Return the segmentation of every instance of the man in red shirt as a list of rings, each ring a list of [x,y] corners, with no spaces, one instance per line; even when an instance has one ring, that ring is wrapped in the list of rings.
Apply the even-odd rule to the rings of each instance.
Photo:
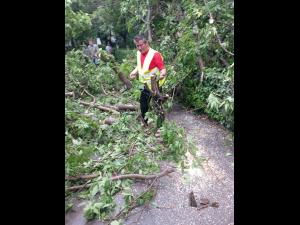
[[[147,120],[145,120],[145,113],[148,111],[151,98],[153,95],[154,105],[154,110],[158,116],[157,127],[161,126],[164,119],[164,112],[162,106],[162,102],[161,87],[165,81],[166,75],[166,70],[164,64],[163,59],[160,53],[150,47],[148,42],[143,35],[136,35],[134,38],[134,42],[138,50],[137,53],[137,66],[130,74],[130,79],[134,79],[138,76],[140,82],[144,84],[144,88],[141,90],[140,103],[142,118],[145,124],[147,124]]]

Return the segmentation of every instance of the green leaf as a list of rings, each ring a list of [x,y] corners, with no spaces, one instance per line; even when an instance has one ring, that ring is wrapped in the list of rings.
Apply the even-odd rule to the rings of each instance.
[[[99,186],[97,183],[90,192],[91,197],[93,198],[99,191]]]

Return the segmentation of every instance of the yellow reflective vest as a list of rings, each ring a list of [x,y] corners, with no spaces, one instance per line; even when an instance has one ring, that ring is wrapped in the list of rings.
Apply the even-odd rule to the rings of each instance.
[[[141,54],[138,50],[137,53],[137,66],[139,77],[139,81],[147,86],[151,91],[151,77],[155,77],[159,78],[160,72],[158,68],[156,67],[151,70],[149,70],[149,66],[154,56],[154,55],[157,51],[151,48],[150,48],[145,58],[143,65],[143,68],[141,65]],[[162,86],[165,81],[165,78],[158,82],[159,87]]]

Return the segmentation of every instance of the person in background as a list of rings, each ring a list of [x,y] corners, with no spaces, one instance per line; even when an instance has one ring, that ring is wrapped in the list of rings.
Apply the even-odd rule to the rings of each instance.
[[[113,50],[111,45],[110,42],[107,42],[107,45],[105,49],[109,54],[113,54],[112,53]]]
[[[99,63],[99,60],[98,55],[99,49],[96,43],[95,45],[92,40],[89,40],[89,43],[88,48],[90,52],[90,56],[92,60],[92,62],[96,65],[100,64]]]

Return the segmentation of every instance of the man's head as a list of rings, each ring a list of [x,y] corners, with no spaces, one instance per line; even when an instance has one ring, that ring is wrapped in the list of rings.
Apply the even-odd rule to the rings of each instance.
[[[149,44],[147,40],[144,36],[140,35],[136,35],[134,38],[134,42],[138,50],[142,53],[144,53],[148,51],[149,49]]]

